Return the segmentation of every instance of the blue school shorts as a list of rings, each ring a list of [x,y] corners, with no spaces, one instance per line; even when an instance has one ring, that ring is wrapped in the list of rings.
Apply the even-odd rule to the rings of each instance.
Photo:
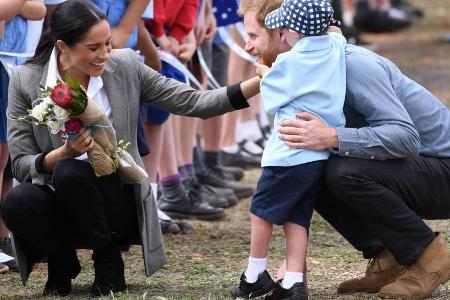
[[[144,126],[143,124],[147,121],[157,125],[161,125],[166,122],[170,115],[170,113],[163,111],[156,107],[149,104],[141,104],[140,107],[138,122],[137,135],[137,139],[138,149],[141,156],[144,156],[150,153],[150,149],[145,136]],[[186,83],[186,79],[184,74],[180,71],[172,66],[163,61],[162,62],[161,74],[167,77],[167,78],[171,78],[181,82]]]
[[[291,222],[299,225],[307,229],[309,229],[314,207],[314,202],[319,196],[323,188],[322,175],[326,160],[321,160],[294,166],[286,167],[264,167],[260,178],[257,185],[257,189],[250,206],[250,212],[259,217],[275,225],[282,225],[287,222]]]

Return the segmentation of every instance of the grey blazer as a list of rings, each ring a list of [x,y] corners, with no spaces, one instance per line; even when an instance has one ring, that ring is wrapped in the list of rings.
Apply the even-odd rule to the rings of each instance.
[[[104,86],[112,111],[113,123],[118,139],[130,141],[131,145],[128,150],[138,164],[143,167],[137,148],[137,128],[139,104],[142,102],[149,103],[163,110],[176,114],[204,118],[220,115],[233,110],[249,106],[237,85],[210,91],[197,91],[186,85],[165,77],[148,67],[138,62],[133,51],[128,49],[121,49],[112,51],[102,76]],[[40,87],[44,87],[46,81],[48,65],[43,66],[29,64],[25,64],[14,69],[10,81],[7,115],[8,129],[8,141],[14,177],[21,182],[27,181],[39,185],[44,185],[51,180],[51,175],[40,173],[36,167],[36,159],[43,153],[62,146],[61,141],[44,126],[36,126],[19,121],[18,117],[26,115],[28,109],[32,108],[32,102],[37,99]],[[149,276],[158,270],[165,264],[166,260],[155,202],[151,192],[149,181],[146,180],[140,184],[134,185],[135,196],[137,205],[138,217],[146,275]],[[15,240],[16,256],[21,273],[23,284],[27,282],[26,262],[20,246]]]

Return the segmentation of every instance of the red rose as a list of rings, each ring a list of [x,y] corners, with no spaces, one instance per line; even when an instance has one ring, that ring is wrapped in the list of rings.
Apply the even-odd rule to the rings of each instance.
[[[65,130],[67,134],[76,134],[81,130],[82,126],[82,125],[81,121],[77,118],[71,118],[70,120],[65,123]]]
[[[70,107],[71,104],[73,99],[72,90],[71,86],[69,84],[65,83],[59,83],[54,87],[52,88],[50,97],[56,104],[61,106],[64,107]]]

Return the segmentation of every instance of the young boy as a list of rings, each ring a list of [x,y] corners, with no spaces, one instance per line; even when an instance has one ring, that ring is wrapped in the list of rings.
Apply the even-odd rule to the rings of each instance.
[[[251,241],[249,262],[246,271],[242,274],[239,285],[232,289],[232,297],[253,298],[273,291],[266,299],[307,299],[303,279],[303,273],[307,247],[307,238],[314,202],[321,190],[321,173],[331,151],[314,151],[290,148],[281,141],[274,130],[264,150],[262,161],[263,171],[258,183],[256,193],[251,204]],[[317,116],[333,127],[342,127],[345,123],[343,108],[346,85],[346,76],[344,56],[345,37],[336,33],[327,33],[328,26],[340,24],[332,19],[333,11],[327,0],[284,0],[280,8],[268,14],[264,22],[268,29],[281,29],[285,40],[293,48],[289,51],[279,55],[270,70],[267,66],[257,65],[257,74],[262,77],[261,93],[267,113],[275,113],[274,128],[278,127],[281,120],[292,118],[299,112],[308,112]],[[286,271],[284,279],[276,284],[266,270],[268,246],[272,233],[273,224],[282,225],[286,236]]]

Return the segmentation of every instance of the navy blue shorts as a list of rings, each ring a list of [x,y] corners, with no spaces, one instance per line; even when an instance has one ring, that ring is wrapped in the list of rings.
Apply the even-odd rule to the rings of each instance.
[[[315,201],[319,196],[323,186],[322,179],[321,179],[326,160],[322,160],[289,167],[264,167],[260,178],[257,185],[257,189],[252,201],[250,208],[250,212],[257,216],[262,218],[275,225],[282,225],[287,222],[291,222],[302,226],[307,229],[309,228]]]
[[[138,122],[137,135],[137,139],[138,149],[141,156],[144,156],[150,153],[150,149],[146,139],[144,128],[144,122],[150,122],[157,125],[161,125],[170,117],[170,113],[163,111],[156,107],[149,104],[142,104],[140,107]],[[171,78],[181,82],[186,83],[186,78],[182,72],[168,64],[164,62],[162,62],[161,74],[167,77],[167,78]]]

